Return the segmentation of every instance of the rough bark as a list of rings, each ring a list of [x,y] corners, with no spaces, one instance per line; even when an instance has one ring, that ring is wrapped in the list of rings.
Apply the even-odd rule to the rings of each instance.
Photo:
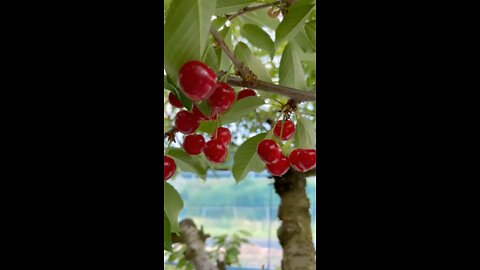
[[[180,238],[176,237],[172,237],[173,242],[180,242],[186,244],[187,248],[185,252],[185,258],[191,262],[194,266],[196,270],[219,270],[210,260],[206,251],[205,246],[205,239],[208,237],[202,233],[204,232],[198,230],[193,220],[189,219],[185,219],[180,222]]]
[[[280,243],[283,249],[282,270],[293,270],[316,269],[316,262],[315,251],[312,238],[311,223],[311,217],[309,211],[310,203],[305,190],[306,184],[306,179],[305,174],[299,173],[291,169],[282,177],[275,177],[275,182],[274,184],[276,192],[280,197],[281,201],[278,213],[278,216],[282,223],[277,232]]]

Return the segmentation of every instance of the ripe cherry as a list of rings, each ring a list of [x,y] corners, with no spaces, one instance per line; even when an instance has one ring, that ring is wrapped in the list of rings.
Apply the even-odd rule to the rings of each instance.
[[[296,149],[290,153],[289,158],[291,166],[297,171],[301,172],[305,172],[310,170],[316,167],[316,150],[312,149]]]
[[[295,131],[295,125],[291,120],[287,120],[285,121],[278,121],[274,129],[274,133],[279,139],[281,135],[281,139],[283,140],[287,140],[291,138],[294,135]],[[282,124],[283,126],[283,132],[282,129]]]
[[[168,99],[171,105],[178,108],[183,108],[183,105],[179,99],[171,92],[170,92],[168,96]]]
[[[278,162],[282,156],[282,153],[280,148],[276,142],[270,139],[265,139],[260,142],[257,147],[257,152],[259,156],[267,165],[270,164]]]
[[[176,169],[176,165],[174,160],[171,158],[167,156],[164,156],[164,181],[166,181],[171,178],[174,174]]]
[[[198,119],[202,121],[203,120],[208,120],[208,118],[200,111],[196,105],[193,105],[192,109],[192,113],[196,116],[197,116]]]
[[[220,127],[215,131],[214,131],[211,138],[214,139],[218,139],[224,143],[226,145],[228,145],[231,141],[231,134],[229,129],[224,127]]]
[[[246,97],[251,96],[256,96],[256,92],[254,90],[250,89],[246,89],[241,91],[240,91],[237,96],[237,100],[240,100]]]
[[[217,77],[214,71],[204,63],[197,61],[189,61],[182,66],[179,72],[179,85],[185,95],[194,101],[201,101],[206,99],[213,93],[217,81]]]
[[[233,88],[229,85],[225,83],[221,82],[219,82],[215,88],[214,92],[213,93],[208,99],[208,101],[211,107],[212,107],[212,111],[218,111],[222,112],[228,109],[233,103],[235,99],[235,93]]]
[[[178,112],[175,119],[175,128],[180,132],[184,134],[190,134],[196,131],[196,130],[199,126],[199,120],[194,114],[184,110],[183,110],[179,112]]]
[[[222,144],[224,143],[218,139],[212,139],[206,143],[204,150],[204,153],[207,159],[208,160],[213,163],[220,163],[224,162],[227,156],[227,149],[226,145]]]
[[[266,165],[267,169],[272,175],[277,176],[281,176],[285,174],[289,169],[290,168],[290,164],[289,159],[282,155],[282,156],[276,163],[268,164]]]
[[[205,146],[205,140],[203,136],[201,135],[195,134],[191,134],[193,135],[187,135],[185,138],[183,144],[184,151],[191,155],[196,155],[200,154],[203,150]]]

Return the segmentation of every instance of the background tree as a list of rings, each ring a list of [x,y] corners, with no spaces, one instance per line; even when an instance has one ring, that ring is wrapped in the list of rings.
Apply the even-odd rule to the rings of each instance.
[[[275,139],[281,146],[282,152],[287,156],[294,149],[315,149],[316,97],[316,23],[316,2],[311,0],[287,1],[215,0],[211,1],[191,0],[164,1],[165,24],[164,51],[165,137],[166,155],[174,160],[179,170],[195,173],[205,180],[207,170],[230,169],[236,181],[242,181],[248,172],[265,170],[265,165],[257,154],[257,144],[265,138]],[[258,90],[256,96],[250,96],[237,101],[217,119],[201,121],[196,132],[210,136],[219,125],[230,128],[233,142],[228,145],[228,158],[221,164],[213,164],[207,161],[203,153],[199,155],[189,155],[182,149],[184,136],[173,130],[173,120],[179,109],[172,106],[167,99],[171,91],[185,109],[191,112],[194,104],[179,88],[178,75],[180,68],[187,62],[194,60],[204,62],[217,73],[219,80],[234,86],[237,93],[246,88]],[[278,216],[282,223],[277,234],[284,251],[282,269],[313,269],[315,265],[315,256],[310,227],[309,200],[305,192],[306,176],[314,174],[314,170],[303,173],[290,169],[286,174],[275,178],[275,189],[281,200]],[[184,205],[181,198],[172,186],[165,182],[164,219],[166,223],[164,234],[165,238],[164,249],[171,250],[170,233],[179,233],[178,215]],[[297,127],[294,136],[286,141],[278,140],[273,133],[274,125],[287,115],[292,119]],[[201,102],[196,105],[204,115],[211,115],[211,108],[207,102]]]

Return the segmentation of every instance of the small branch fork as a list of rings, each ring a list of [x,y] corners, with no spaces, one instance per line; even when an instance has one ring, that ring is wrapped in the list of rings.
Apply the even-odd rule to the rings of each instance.
[[[232,20],[237,17],[245,13],[261,9],[279,5],[281,1],[276,1],[272,3],[268,3],[256,6],[249,6],[241,9],[237,12],[233,14],[227,14],[226,17],[228,20]]]
[[[297,89],[284,86],[278,85],[263,81],[257,79],[254,73],[249,69],[239,60],[235,56],[225,43],[218,32],[214,28],[210,28],[210,32],[217,43],[227,55],[231,60],[240,76],[240,78],[233,76],[228,76],[227,82],[232,85],[243,87],[247,87],[259,90],[261,90],[287,96],[294,99],[298,102],[309,101],[316,101],[316,93],[308,92]]]

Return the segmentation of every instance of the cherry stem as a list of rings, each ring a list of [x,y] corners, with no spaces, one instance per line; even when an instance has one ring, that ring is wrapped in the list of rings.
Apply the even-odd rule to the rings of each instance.
[[[169,140],[166,150],[166,152],[168,152],[170,148],[171,144],[173,141],[174,140]]]
[[[281,126],[280,136],[280,140],[283,140],[283,131],[285,123],[286,117],[285,113],[284,115],[283,113],[284,119]]]

